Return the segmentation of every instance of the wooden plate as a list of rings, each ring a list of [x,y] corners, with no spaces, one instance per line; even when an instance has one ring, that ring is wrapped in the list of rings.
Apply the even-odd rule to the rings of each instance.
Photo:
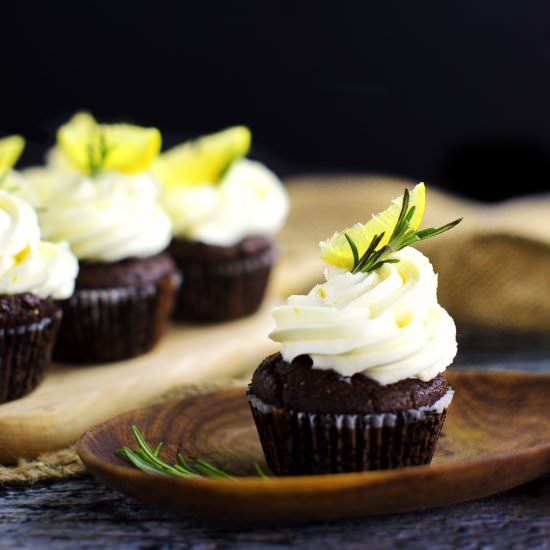
[[[114,451],[123,445],[136,448],[129,427],[136,423],[150,443],[165,441],[162,458],[172,461],[178,448],[185,454],[203,457],[234,475],[251,476],[253,462],[265,463],[243,390],[228,390],[130,412],[93,428],[80,439],[77,446],[78,453],[92,474],[110,486],[139,500],[182,515],[191,515],[217,523],[283,523],[346,518],[375,514],[394,513],[447,505],[479,498],[506,490],[534,479],[550,471],[550,425],[547,408],[550,391],[550,376],[511,372],[456,370],[448,375],[457,392],[432,465],[381,472],[262,479],[242,476],[237,480],[181,479],[145,474],[130,467]]]

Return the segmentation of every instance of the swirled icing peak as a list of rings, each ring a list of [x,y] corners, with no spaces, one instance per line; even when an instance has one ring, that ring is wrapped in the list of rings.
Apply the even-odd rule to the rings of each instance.
[[[161,202],[171,219],[175,236],[220,246],[232,246],[247,236],[262,235],[274,235],[282,226],[288,213],[289,203],[287,194],[280,180],[265,165],[243,158],[250,146],[250,131],[244,127],[234,127],[223,131],[188,142],[162,154],[154,165],[154,172],[162,183],[162,193]]]
[[[133,257],[145,257],[159,253],[168,246],[171,236],[170,220],[158,203],[158,183],[148,172],[130,175],[112,171],[102,172],[95,177],[85,176],[73,170],[59,169],[46,167],[29,169],[23,172],[26,182],[21,194],[38,209],[40,225],[44,237],[52,241],[67,241],[75,255],[81,260],[111,262]]]
[[[429,380],[445,370],[456,354],[456,330],[453,320],[437,302],[437,278],[428,259],[416,249],[409,247],[394,254],[399,263],[386,263],[379,269],[370,273],[353,273],[332,267],[326,269],[326,282],[316,286],[305,296],[298,295],[289,297],[286,305],[273,309],[276,328],[269,337],[282,344],[282,357],[289,362],[299,355],[307,354],[312,358],[314,368],[331,369],[346,377],[360,373],[382,384],[390,384],[406,378]]]
[[[51,297],[57,299],[69,298],[72,294],[79,264],[66,243],[55,244],[41,240],[37,217],[31,206],[11,193],[0,190],[0,293],[8,294],[32,293],[42,298]]]
[[[451,317],[437,302],[437,277],[428,259],[409,245],[445,232],[458,224],[460,219],[438,228],[418,229],[424,208],[424,184],[419,184],[411,193],[407,191],[385,211],[373,217],[367,224],[354,226],[321,243],[322,257],[330,265],[325,270],[326,282],[316,286],[306,295],[289,296],[286,305],[273,309],[276,326],[270,337],[282,345],[282,357],[289,362],[300,355],[310,355],[314,368],[331,369],[348,378],[359,373],[385,385],[409,378],[417,378],[428,382],[444,370],[453,360],[457,350],[455,325]]]

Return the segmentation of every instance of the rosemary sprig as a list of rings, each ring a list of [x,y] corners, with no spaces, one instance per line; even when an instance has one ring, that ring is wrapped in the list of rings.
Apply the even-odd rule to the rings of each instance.
[[[399,259],[389,257],[394,253],[417,242],[425,240],[443,233],[453,228],[461,222],[462,218],[457,219],[438,228],[429,228],[421,230],[415,230],[410,225],[416,209],[415,205],[409,208],[410,197],[407,188],[403,196],[403,200],[398,218],[387,244],[378,249],[378,247],[384,236],[384,232],[374,235],[369,245],[360,258],[357,247],[351,236],[346,233],[344,235],[352,251],[354,262],[352,273],[367,273],[378,269],[387,263],[398,263]]]
[[[188,463],[179,451],[176,455],[176,464],[171,465],[162,460],[159,456],[163,443],[159,442],[153,450],[143,437],[139,429],[134,424],[131,429],[139,448],[138,450],[133,450],[126,446],[117,450],[117,454],[125,458],[135,467],[147,473],[166,475],[175,477],[194,478],[203,477],[234,480],[235,478],[203,459],[199,458],[194,459],[192,464]],[[268,479],[268,478],[257,462],[254,467],[259,477],[263,479]]]
[[[90,175],[93,178],[97,176],[102,170],[110,150],[107,146],[105,132],[101,129],[99,129],[99,148],[97,158],[93,139],[93,131],[90,136],[90,141],[87,146],[88,148],[88,164]]]

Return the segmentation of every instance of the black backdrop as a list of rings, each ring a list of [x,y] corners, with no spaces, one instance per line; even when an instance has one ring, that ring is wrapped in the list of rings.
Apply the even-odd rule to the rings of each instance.
[[[6,0],[1,4],[0,47],[3,68],[0,84],[0,133],[21,132],[31,141],[22,162],[37,162],[52,139],[53,128],[77,109],[90,109],[101,120],[124,119],[160,127],[168,145],[183,138],[237,123],[249,124],[254,132],[254,156],[268,161],[283,175],[312,171],[366,171],[406,175],[490,201],[520,192],[548,190],[550,179],[550,3],[546,0],[463,1],[459,2],[390,1],[257,1],[101,2],[74,1],[25,3]]]

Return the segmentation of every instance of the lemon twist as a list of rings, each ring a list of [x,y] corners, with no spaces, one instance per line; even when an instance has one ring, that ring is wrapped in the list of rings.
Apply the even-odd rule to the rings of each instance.
[[[25,145],[25,139],[19,135],[14,135],[1,139],[0,140],[0,180],[1,182],[17,162],[23,152]]]
[[[158,129],[125,124],[100,124],[88,113],[82,113],[75,114],[70,121],[58,129],[57,136],[57,142],[63,154],[72,166],[84,174],[94,176],[101,171],[111,170],[129,174],[139,173],[148,170],[159,155],[161,146],[161,135]]]
[[[357,224],[340,232],[335,233],[332,238],[321,242],[321,258],[328,263],[355,273],[362,272],[369,272],[377,269],[386,263],[395,263],[400,260],[390,257],[393,253],[417,242],[436,236],[453,228],[462,220],[461,218],[440,227],[418,230],[425,208],[425,185],[421,182],[410,193],[407,189],[402,196],[393,200],[391,205],[384,211],[375,215],[365,224]]]
[[[219,132],[188,141],[160,155],[153,167],[154,172],[165,187],[189,185],[215,184],[219,183],[230,166],[237,160],[245,156],[249,152],[251,141],[251,131],[245,126],[234,126]]]

